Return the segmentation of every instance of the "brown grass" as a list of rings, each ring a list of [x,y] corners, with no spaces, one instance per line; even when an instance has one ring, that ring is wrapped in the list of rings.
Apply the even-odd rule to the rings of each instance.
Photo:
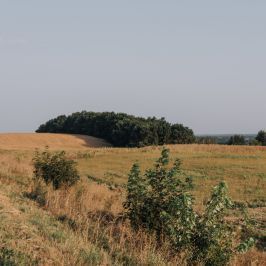
[[[234,200],[243,201],[252,201],[258,199],[265,199],[266,183],[266,147],[233,146],[211,145],[198,145],[169,145],[171,153],[170,155],[172,161],[176,158],[180,158],[182,162],[182,168],[185,173],[194,177],[194,182],[196,186],[194,192],[199,204],[203,203],[208,197],[212,187],[222,180],[226,181],[229,187],[230,195]],[[127,175],[131,167],[134,162],[139,162],[143,170],[151,167],[160,155],[161,147],[148,147],[140,149],[121,149],[117,148],[107,149],[93,149],[82,154],[88,156],[83,159],[81,154],[76,153],[76,158],[78,158],[80,172],[85,176],[88,175],[94,176],[103,180],[119,184],[125,184],[127,181]]]
[[[125,195],[123,188],[110,190],[107,185],[100,185],[88,179],[87,174],[108,183],[125,184],[127,180],[127,174],[131,166],[135,161],[139,161],[143,170],[151,166],[160,154],[161,147],[149,147],[141,149],[95,148],[79,147],[80,144],[69,146],[68,156],[78,161],[78,166],[82,177],[79,183],[67,191],[54,191],[47,186],[46,205],[42,208],[24,196],[25,192],[31,192],[34,185],[31,180],[32,174],[31,158],[35,147],[25,149],[21,146],[18,150],[14,150],[14,146],[0,150],[0,242],[12,249],[27,253],[33,258],[38,259],[41,265],[117,265],[133,263],[141,265],[184,265],[183,254],[176,255],[170,254],[167,242],[163,247],[157,248],[153,237],[141,232],[137,234],[133,232],[127,222],[121,218],[122,206]],[[171,157],[179,157],[183,162],[183,170],[194,177],[196,186],[193,192],[197,200],[197,208],[201,209],[204,201],[208,198],[211,187],[224,179],[229,185],[230,195],[234,200],[251,202],[257,199],[266,200],[265,194],[266,160],[266,149],[262,147],[233,147],[213,145],[170,145]],[[249,253],[237,257],[232,261],[232,265],[263,265],[265,258],[265,253],[253,248]],[[250,209],[251,216],[265,222],[265,208]],[[61,149],[66,146],[57,144],[53,149]]]

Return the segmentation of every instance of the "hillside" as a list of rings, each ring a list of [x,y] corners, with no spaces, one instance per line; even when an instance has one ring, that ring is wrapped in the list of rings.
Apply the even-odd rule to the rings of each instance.
[[[142,170],[151,167],[159,155],[162,147],[130,148],[114,148],[102,149],[104,142],[98,139],[80,136],[55,134],[0,134],[0,266],[3,258],[12,265],[157,265],[180,265],[181,258],[177,255],[170,257],[166,249],[156,249],[155,240],[144,233],[135,235],[127,224],[119,223],[120,214],[123,210],[123,202],[125,198],[124,186],[127,181],[127,175],[132,165],[136,160],[140,163]],[[202,211],[204,202],[209,198],[211,188],[221,180],[225,180],[229,187],[230,196],[234,201],[247,204],[249,213],[256,228],[247,232],[248,236],[254,236],[258,238],[257,246],[244,255],[239,255],[232,261],[232,265],[263,265],[265,258],[265,246],[266,200],[265,196],[266,186],[266,147],[207,145],[194,145],[168,145],[171,152],[171,160],[179,157],[182,161],[182,170],[187,174],[193,176],[195,185],[193,192],[196,202],[196,210]],[[46,200],[45,206],[39,205],[30,195],[33,188],[32,175],[32,156],[36,147],[43,147],[48,144],[52,150],[62,149],[67,150],[67,155],[78,162],[78,168],[82,180],[68,191],[53,191],[51,187],[47,187]],[[238,223],[238,217],[228,217]]]
[[[43,148],[48,145],[50,149],[57,150],[62,149],[66,150],[73,149],[100,148],[98,147],[108,147],[111,145],[105,141],[101,139],[89,136],[79,135],[42,133],[43,134],[31,133],[7,133],[3,134],[0,134],[0,149],[15,150],[32,150],[36,148]]]

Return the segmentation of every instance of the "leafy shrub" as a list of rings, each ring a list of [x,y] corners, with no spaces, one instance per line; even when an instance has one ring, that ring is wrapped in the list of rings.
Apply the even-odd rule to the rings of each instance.
[[[248,251],[250,248],[254,246],[255,242],[253,238],[251,237],[249,238],[245,241],[239,244],[238,248],[237,246],[237,251],[240,253],[244,253]]]
[[[205,211],[202,215],[197,214],[193,209],[193,198],[188,189],[192,187],[191,178],[185,178],[180,169],[180,160],[176,160],[172,168],[168,168],[169,160],[169,150],[164,148],[160,157],[153,169],[148,170],[142,175],[138,164],[134,164],[129,174],[127,189],[127,198],[124,207],[132,226],[136,230],[143,228],[157,235],[158,244],[165,238],[169,240],[172,246],[173,250],[184,250],[190,253],[188,260],[192,263],[199,262],[209,265],[226,265],[234,253],[238,251],[244,252],[251,247],[254,240],[250,239],[242,243],[237,247],[234,246],[232,241],[233,227],[226,222],[224,218],[227,210],[232,207],[232,203],[230,199],[227,195],[227,189],[226,184],[222,182],[214,188],[211,197],[206,206]]]
[[[34,169],[34,175],[36,180],[43,180],[47,184],[51,183],[53,185],[54,189],[58,189],[63,186],[67,187],[71,186],[77,182],[80,178],[78,172],[76,168],[76,164],[73,160],[67,159],[64,151],[53,153],[49,152],[47,148],[45,151],[41,152],[37,151],[33,159]]]
[[[214,188],[210,199],[205,208],[205,211],[202,216],[198,215],[196,217],[196,224],[193,229],[192,250],[193,250],[191,259],[193,260],[205,262],[206,265],[226,265],[233,253],[234,252],[232,240],[232,229],[229,224],[224,221],[224,216],[227,210],[232,207],[232,203],[230,199],[227,195],[227,188],[225,183],[222,182]]]
[[[163,148],[162,155],[156,163],[155,168],[147,170],[144,176],[141,175],[138,163],[134,164],[129,175],[127,190],[127,200],[124,205],[132,226],[136,229],[140,227],[144,227],[150,231],[156,231],[159,238],[166,229],[166,225],[167,223],[169,228],[173,221],[178,218],[177,214],[174,207],[178,201],[183,200],[179,197],[181,191],[184,191],[188,187],[188,183],[182,182],[180,178],[176,178],[177,175],[181,175],[180,170],[180,160],[176,160],[173,167],[170,169],[165,168],[169,162],[169,150]]]

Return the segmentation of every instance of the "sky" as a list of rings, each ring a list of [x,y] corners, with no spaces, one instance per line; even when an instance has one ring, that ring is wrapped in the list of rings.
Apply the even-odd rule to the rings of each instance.
[[[248,0],[200,0],[163,0],[114,0],[98,1],[83,0],[47,0],[43,1],[29,0],[0,0],[0,132],[30,132],[36,130],[40,124],[59,115],[85,110],[90,111],[109,111],[122,112],[145,117],[149,116],[164,117],[172,123],[181,123],[193,129],[196,134],[255,133],[266,127],[266,1]]]

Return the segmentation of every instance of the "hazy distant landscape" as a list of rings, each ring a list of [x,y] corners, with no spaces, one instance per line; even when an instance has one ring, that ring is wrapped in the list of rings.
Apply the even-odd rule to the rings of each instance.
[[[217,143],[218,144],[227,144],[231,136],[235,135],[237,134],[204,134],[200,135],[195,135],[200,138],[202,137],[207,138],[209,137],[214,139]],[[256,138],[256,134],[240,134],[245,137],[244,138],[247,144],[248,143],[249,143]]]

